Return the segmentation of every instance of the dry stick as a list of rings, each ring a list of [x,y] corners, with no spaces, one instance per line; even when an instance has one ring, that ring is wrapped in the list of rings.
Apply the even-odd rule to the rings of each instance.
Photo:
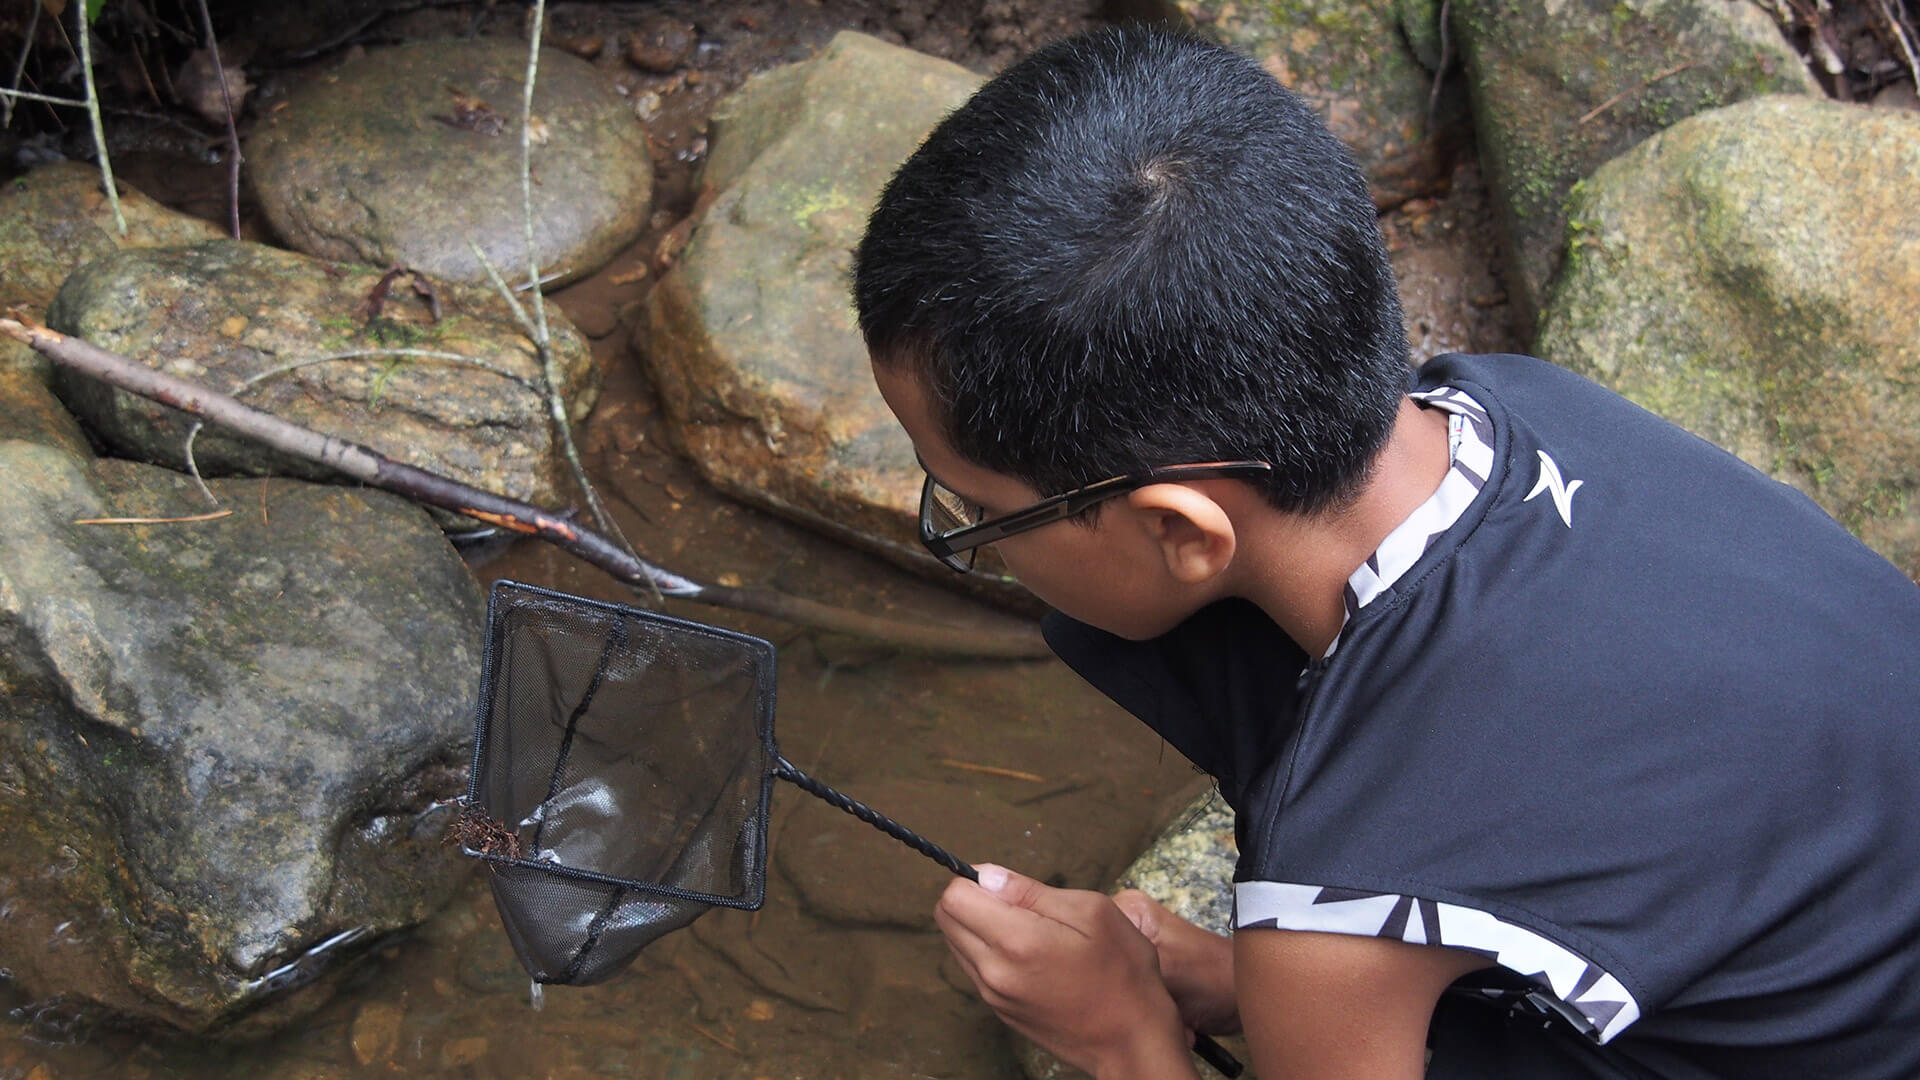
[[[1878,0],[1878,5],[1894,37],[1899,44],[1907,62],[1909,70],[1916,83],[1916,88],[1920,90],[1920,60],[1917,60],[1912,44],[1908,40],[1904,25],[1904,17],[1897,17],[1888,0]]]
[[[238,207],[241,152],[235,124],[233,102],[206,0],[199,0],[199,10],[207,44],[221,88],[228,136],[229,148],[230,226],[234,240],[241,239]]]
[[[10,84],[11,88],[16,91],[23,80],[26,63],[31,53],[42,5],[38,2],[32,2],[28,24],[22,39],[22,48]],[[10,96],[3,99],[3,108],[0,108],[0,128],[10,126],[14,107],[14,98]]]
[[[1620,92],[1610,97],[1582,116],[1576,122],[1576,127],[1582,126],[1603,113],[1631,94],[1643,90],[1656,83],[1690,68],[1696,65],[1696,60],[1688,60],[1649,77],[1637,86]]]
[[[84,100],[63,98],[14,89],[0,88],[0,98],[28,100],[54,105],[81,108],[85,108],[87,104]]]
[[[268,379],[306,367],[329,362],[367,358],[399,357],[441,360],[469,365],[516,383],[531,393],[541,393],[528,380],[512,372],[462,354],[407,348],[383,348],[354,350],[296,361],[259,372],[239,382],[228,393],[235,398]],[[204,423],[197,420],[190,428],[184,442],[183,455],[188,472],[211,505],[219,506],[218,500],[204,480],[197,466],[195,443]]]
[[[330,467],[363,483],[545,540],[590,563],[631,587],[649,585],[664,595],[768,615],[819,629],[862,637],[905,650],[940,655],[1012,659],[1038,658],[1051,655],[1035,626],[1012,630],[974,630],[909,623],[847,610],[764,589],[738,589],[700,583],[624,552],[603,536],[538,507],[466,485],[416,467],[398,463],[363,446],[306,429],[184,380],[142,365],[87,342],[17,318],[0,318],[0,332],[83,374],[238,432],[273,448]]]
[[[520,175],[523,209],[523,228],[528,266],[528,279],[534,286],[531,291],[537,329],[535,341],[548,363],[550,388],[554,383],[550,351],[549,330],[539,283],[541,278],[535,246],[535,228],[532,203],[531,138],[532,103],[538,67],[538,55],[544,24],[545,0],[535,0],[526,75],[524,81],[520,132],[521,168]]]
[[[119,235],[125,238],[128,229],[119,201],[110,163],[99,106],[90,53],[90,35],[85,0],[73,3],[79,28],[79,49],[83,79],[86,93],[85,106],[90,119],[103,185]]]

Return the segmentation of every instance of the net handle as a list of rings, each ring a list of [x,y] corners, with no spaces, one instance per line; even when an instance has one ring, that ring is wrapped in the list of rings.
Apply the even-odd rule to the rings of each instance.
[[[896,839],[957,875],[976,882],[979,876],[973,866],[892,819],[809,776],[780,754],[775,756],[774,774]],[[1192,1051],[1229,1080],[1242,1075],[1242,1063],[1205,1033],[1196,1033]]]
[[[776,756],[773,775],[796,785],[807,792],[900,841],[958,876],[977,882],[978,875],[973,866],[899,823],[806,774],[783,756]]]

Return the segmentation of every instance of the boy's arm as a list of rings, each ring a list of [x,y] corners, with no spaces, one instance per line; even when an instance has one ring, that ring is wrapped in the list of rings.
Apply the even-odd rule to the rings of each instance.
[[[943,896],[935,917],[960,963],[987,1001],[1010,1025],[1101,1080],[1115,1077],[1191,1077],[1185,1026],[1161,976],[1161,960],[1133,917],[1102,894],[1054,889],[996,867],[982,867],[983,886],[956,880]],[[1234,936],[1232,966],[1244,1029],[1260,1076],[1271,1078],[1418,1080],[1424,1072],[1427,1027],[1440,993],[1462,974],[1488,966],[1485,957],[1454,950],[1359,936],[1275,930],[1242,930]]]
[[[1427,1029],[1440,995],[1458,977],[1488,966],[1487,958],[1458,950],[1363,936],[1268,929],[1242,929],[1234,935],[1234,970],[1241,1020],[1257,1073],[1264,1078],[1311,1078],[1321,1080],[1419,1080],[1424,1074]]]

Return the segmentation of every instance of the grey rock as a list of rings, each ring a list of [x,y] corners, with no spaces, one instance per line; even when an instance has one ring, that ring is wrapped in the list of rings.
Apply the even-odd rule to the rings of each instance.
[[[94,261],[69,278],[50,311],[50,325],[148,365],[204,384],[292,422],[365,445],[387,456],[514,498],[551,506],[562,489],[562,459],[554,443],[540,368],[529,340],[496,293],[484,287],[436,285],[443,316],[435,322],[428,304],[404,282],[394,283],[379,318],[366,318],[365,301],[382,274],[365,266],[337,265],[255,244],[220,241],[195,247],[128,250]],[[181,469],[190,417],[94,380],[62,371],[55,384],[68,405],[121,455]],[[210,429],[195,441],[195,457],[203,474],[263,473],[330,479],[322,468]],[[563,396],[574,418],[584,417],[597,391],[597,374],[584,339],[554,310],[550,327]],[[452,360],[379,354],[390,349],[426,350],[470,358],[484,367]],[[375,354],[308,364],[268,377],[268,372],[313,359],[371,351]]]
[[[1764,98],[1693,116],[1603,167],[1577,188],[1570,206],[1566,267],[1541,322],[1539,354],[1600,381],[1802,490],[1912,577],[1920,572],[1920,333],[1920,206],[1913,200],[1913,177],[1920,174],[1920,120],[1907,113],[1791,96]]]
[[[120,201],[129,232],[123,237],[116,228],[97,169],[74,162],[61,161],[46,165],[0,186],[0,313],[18,305],[34,318],[42,318],[62,282],[79,265],[122,248],[188,244],[219,238],[221,232],[211,223],[173,211],[121,184]],[[28,347],[9,338],[0,338],[0,367],[27,369],[45,377],[50,363]]]
[[[1650,135],[1696,113],[1768,93],[1817,93],[1817,86],[1770,18],[1749,0],[1560,0],[1546,4],[1519,0],[1457,0],[1452,5],[1452,31],[1468,72],[1478,146],[1500,215],[1510,288],[1522,329],[1531,331],[1558,263],[1566,198],[1577,181]]]
[[[0,441],[0,810],[8,822],[8,843],[0,848],[0,883],[11,917],[0,921],[0,959],[24,994],[127,1020],[237,1035],[263,1031],[314,1007],[331,992],[339,962],[441,906],[467,870],[441,838],[449,811],[442,802],[460,791],[483,606],[476,583],[421,511],[387,494],[278,479],[213,482],[232,514],[213,520],[136,525],[83,523],[96,518],[179,518],[205,509],[187,477],[123,460],[83,461],[54,446]]]
[[[705,183],[718,193],[677,266],[651,292],[634,342],[649,366],[675,437],[711,483],[728,493],[930,573],[953,579],[918,543],[916,523],[921,476],[911,445],[877,393],[847,293],[850,256],[882,185],[940,119],[970,96],[982,79],[956,65],[844,31],[815,59],[760,74],[715,107]]]
[[[454,281],[483,282],[485,271],[467,245],[470,238],[509,282],[525,282],[528,264],[522,213],[519,122],[527,60],[525,47],[509,41],[446,41],[418,43],[367,53],[293,93],[263,121],[246,146],[248,174],[266,218],[288,246],[324,258],[386,266],[397,262]],[[638,237],[648,219],[653,179],[643,127],[610,81],[588,62],[556,49],[542,50],[532,109],[535,246],[543,276],[559,270],[555,286],[590,274]]]

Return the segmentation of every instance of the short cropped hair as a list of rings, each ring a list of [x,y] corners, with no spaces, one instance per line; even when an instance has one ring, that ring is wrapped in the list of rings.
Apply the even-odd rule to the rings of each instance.
[[[1191,36],[1136,24],[1085,34],[1041,49],[995,78],[940,124],[886,185],[855,255],[854,292],[860,327],[877,364],[908,367],[927,389],[948,442],[965,458],[1052,494],[1118,474],[1171,464],[1256,458],[1275,465],[1264,492],[1279,509],[1308,513],[1339,507],[1358,491],[1390,430],[1412,375],[1399,303],[1367,185],[1346,149],[1305,105],[1253,62]]]

